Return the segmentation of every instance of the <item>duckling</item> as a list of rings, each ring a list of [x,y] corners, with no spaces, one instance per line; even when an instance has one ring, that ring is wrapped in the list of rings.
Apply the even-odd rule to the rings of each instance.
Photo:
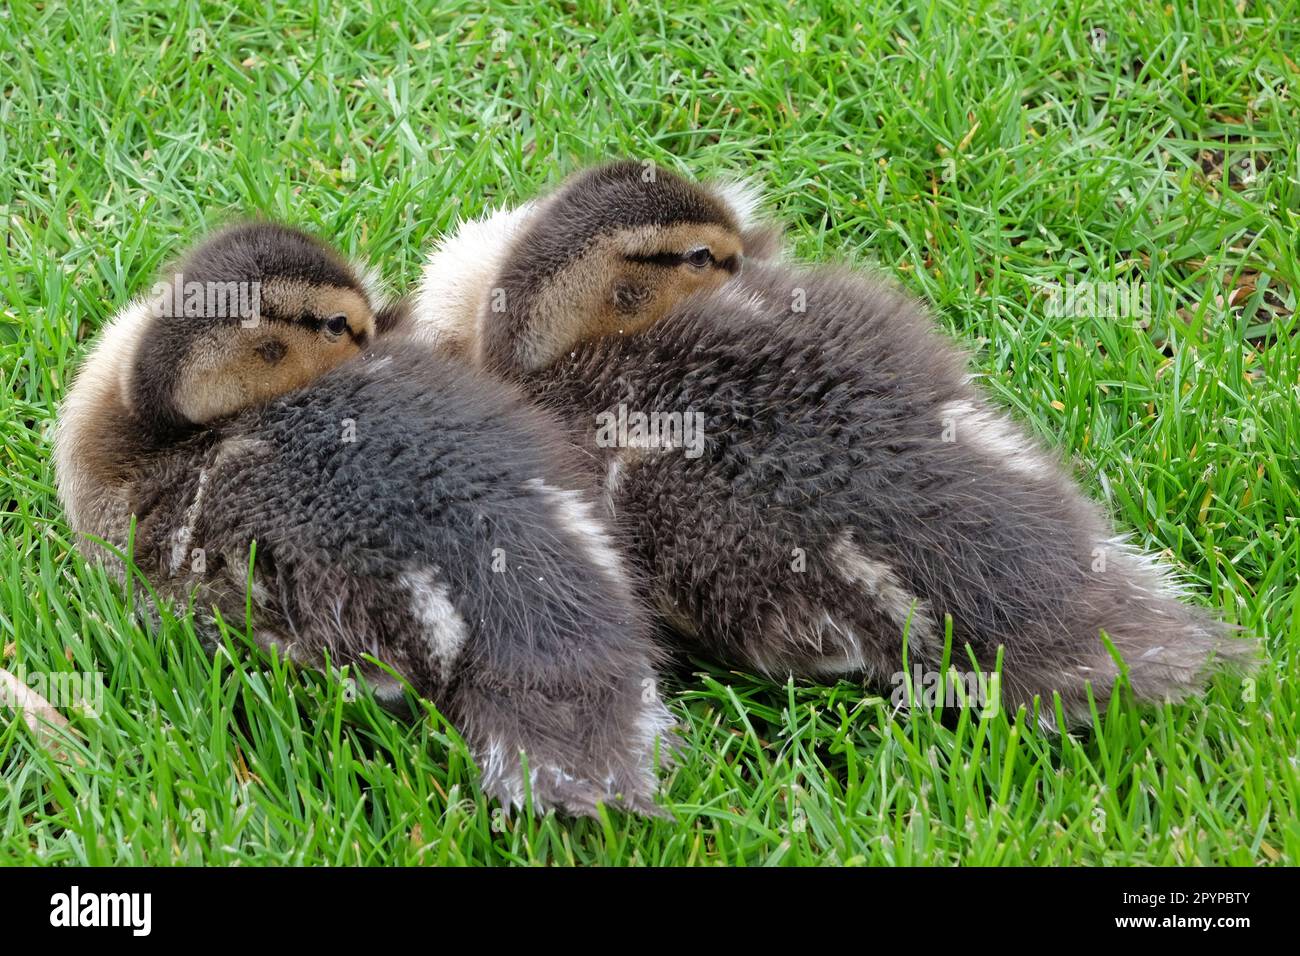
[[[910,665],[940,670],[948,615],[959,668],[969,647],[986,676],[1004,647],[1000,703],[1028,706],[1048,728],[1060,726],[1051,694],[1059,693],[1066,724],[1088,718],[1088,685],[1099,702],[1108,699],[1119,670],[1101,634],[1114,643],[1139,700],[1177,699],[1202,687],[1213,661],[1244,666],[1256,649],[1206,612],[1182,602],[1168,573],[1120,537],[1052,455],[972,385],[963,356],[910,298],[843,268],[745,262],[742,215],[723,197],[669,173],[625,161],[579,174],[533,210],[499,258],[501,271],[461,332],[478,364],[522,386],[537,402],[566,416],[574,439],[596,465],[589,477],[623,532],[652,603],[688,644],[723,661],[781,679],[864,676],[874,684],[898,683],[905,634]],[[425,275],[425,287],[451,279]]]
[[[503,804],[594,815],[598,804],[656,814],[656,748],[670,746],[671,719],[657,692],[648,614],[638,603],[615,544],[568,462],[560,460],[561,427],[510,387],[395,336],[376,343],[375,328],[392,321],[352,269],[323,243],[284,226],[252,223],[219,233],[181,260],[173,279],[119,313],[85,363],[62,408],[54,455],[60,496],[73,531],[125,550],[161,595],[241,621],[250,602],[256,639],[304,665],[351,665],[390,703],[405,698],[399,675],[458,727],[479,765],[484,790]],[[199,302],[175,315],[188,290],[226,289],[241,306],[234,311]]]

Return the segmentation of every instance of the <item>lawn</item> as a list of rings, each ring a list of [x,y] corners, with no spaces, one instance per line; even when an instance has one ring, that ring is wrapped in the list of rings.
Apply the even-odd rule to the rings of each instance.
[[[343,4],[10,2],[0,12],[0,206],[6,226],[0,261],[3,470],[0,474],[0,667],[52,687],[62,674],[102,690],[93,713],[66,711],[82,739],[78,759],[58,761],[9,713],[0,720],[0,862],[67,864],[1300,864],[1300,398],[1300,255],[1300,9],[1294,0],[992,2],[686,3],[678,9],[533,0],[481,10],[454,1],[427,15],[403,0]],[[232,636],[215,659],[203,654],[183,610],[156,623],[138,612],[143,597],[79,558],[52,489],[51,421],[89,339],[162,263],[206,229],[241,214],[283,217],[379,263],[394,289],[413,283],[428,243],[463,217],[534,194],[585,163],[627,154],[699,176],[741,172],[761,181],[801,257],[872,265],[911,289],[972,352],[973,369],[995,396],[1055,446],[1126,531],[1182,568],[1198,599],[1267,642],[1267,661],[1254,680],[1220,678],[1201,702],[1143,710],[1118,700],[1075,735],[1052,737],[1017,715],[898,713],[885,687],[780,685],[688,660],[666,686],[687,747],[663,786],[670,820],[504,817],[477,794],[477,773],[455,731],[434,714],[413,723],[392,719],[345,677],[298,672]],[[1141,290],[1137,315],[1054,299],[1052,291],[1106,283]]]

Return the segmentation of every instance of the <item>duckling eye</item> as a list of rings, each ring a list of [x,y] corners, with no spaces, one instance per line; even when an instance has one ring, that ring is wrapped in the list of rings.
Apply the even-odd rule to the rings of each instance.
[[[690,251],[683,257],[685,262],[696,268],[703,268],[709,265],[713,260],[710,250],[706,247],[702,247]]]
[[[324,327],[329,334],[333,335],[342,335],[348,328],[347,316],[343,313],[337,313],[328,317],[324,322]]]

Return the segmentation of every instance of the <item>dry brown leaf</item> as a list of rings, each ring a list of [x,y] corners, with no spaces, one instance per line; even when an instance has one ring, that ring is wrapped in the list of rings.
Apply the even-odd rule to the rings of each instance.
[[[0,669],[0,705],[17,711],[24,719],[40,746],[61,762],[83,763],[80,757],[66,748],[67,741],[76,737],[76,732],[65,717],[61,714],[46,700],[7,670]]]

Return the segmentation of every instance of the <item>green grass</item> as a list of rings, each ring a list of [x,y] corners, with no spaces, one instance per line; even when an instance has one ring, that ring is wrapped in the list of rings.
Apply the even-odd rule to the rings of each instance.
[[[428,17],[401,0],[361,4],[105,3],[12,1],[0,13],[0,278],[3,429],[0,665],[14,672],[102,673],[105,699],[98,717],[72,716],[85,741],[81,765],[56,763],[19,723],[0,724],[0,861],[61,863],[1220,864],[1300,863],[1300,526],[1300,350],[1294,309],[1300,284],[1300,65],[1300,11],[1295,0],[1046,3],[873,0],[833,3],[684,4],[675,12],[539,0],[480,11],[454,1]],[[913,290],[965,342],[986,385],[1058,448],[1126,530],[1185,569],[1204,601],[1267,642],[1268,662],[1253,684],[1221,678],[1203,702],[1155,710],[1113,705],[1088,732],[1055,739],[1015,717],[907,718],[861,686],[781,687],[697,664],[667,688],[688,748],[663,789],[675,821],[516,819],[504,824],[481,799],[464,745],[442,721],[398,722],[335,677],[296,672],[233,641],[231,653],[205,657],[186,618],[140,623],[133,595],[78,559],[52,488],[48,427],[89,336],[162,262],[211,225],[246,212],[286,218],[380,262],[395,287],[412,282],[429,241],[464,216],[534,193],[586,162],[627,153],[696,174],[747,172],[763,181],[804,257],[872,262]],[[1152,294],[1150,321],[1048,315],[1041,284],[1072,280],[1140,280]]]

